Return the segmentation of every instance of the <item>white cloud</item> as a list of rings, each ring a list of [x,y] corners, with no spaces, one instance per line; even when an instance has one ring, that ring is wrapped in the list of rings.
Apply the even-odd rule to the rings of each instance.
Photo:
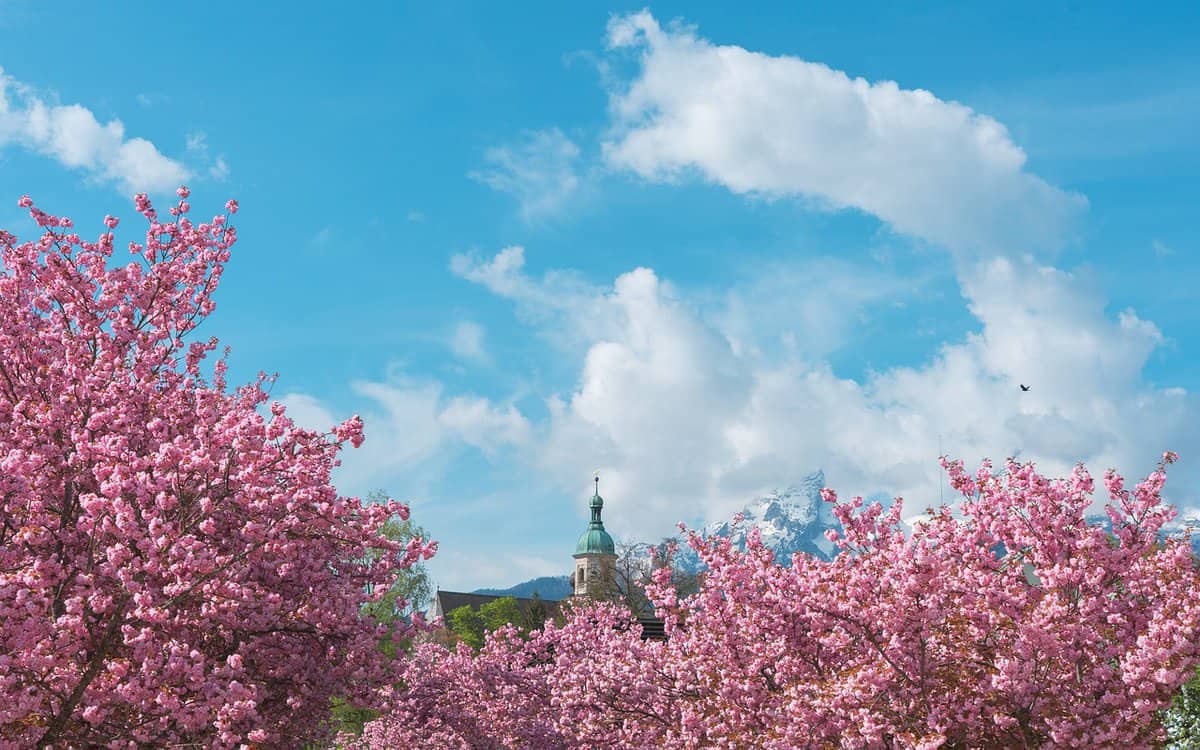
[[[870,319],[873,310],[883,305],[904,305],[928,283],[923,274],[901,274],[883,265],[866,267],[835,259],[817,258],[801,263],[777,262],[760,269],[745,282],[727,291],[715,322],[736,353],[755,354],[783,348],[806,358],[823,357],[852,343],[857,329]]]
[[[564,565],[562,559],[550,559],[517,551],[505,550],[501,553],[474,551],[475,545],[454,546],[443,543],[437,554],[429,564],[430,571],[438,588],[453,591],[468,591],[489,587],[502,588],[510,586],[517,582],[539,577],[563,575]]]
[[[383,382],[357,381],[350,385],[357,402],[339,418],[332,418],[333,410],[327,403],[308,394],[291,393],[279,400],[288,408],[288,414],[302,426],[310,429],[325,430],[356,411],[364,418],[366,440],[360,448],[347,450],[342,456],[343,465],[336,476],[340,485],[352,492],[366,492],[397,471],[422,475],[432,481],[446,459],[464,446],[472,446],[492,455],[508,448],[524,446],[531,439],[532,429],[527,419],[511,404],[497,404],[485,398],[472,395],[447,396],[441,383],[432,380],[398,377]]]
[[[1111,465],[1135,475],[1149,472],[1161,451],[1198,446],[1195,401],[1180,388],[1160,388],[1142,378],[1142,370],[1163,334],[1131,311],[1108,315],[1103,299],[1087,278],[1040,265],[1029,258],[996,258],[962,266],[959,285],[981,330],[944,345],[921,366],[888,368],[856,380],[837,376],[819,355],[808,355],[804,346],[776,353],[737,344],[726,331],[727,310],[707,315],[648,268],[631,270],[586,303],[577,297],[564,303],[589,310],[586,320],[550,310],[544,320],[573,329],[585,347],[577,385],[569,394],[548,397],[549,417],[536,427],[527,460],[565,492],[597,465],[605,474],[606,517],[616,531],[650,537],[682,519],[723,517],[755,493],[786,483],[814,468],[823,467],[831,485],[844,492],[902,494],[917,508],[936,500],[940,470],[936,464],[939,436],[946,452],[975,465],[982,457],[1035,459],[1046,472],[1065,473],[1080,459],[1098,473]],[[512,253],[462,269],[468,277],[526,305],[557,298],[551,274],[539,281],[522,273]],[[798,337],[821,335],[822,317],[794,321]],[[821,293],[836,295],[836,288],[802,290],[819,301]],[[728,293],[735,300],[756,286]]]
[[[460,397],[450,399],[438,415],[439,423],[464,442],[489,452],[493,452],[507,445],[521,445],[529,440],[531,429],[528,421],[511,403],[503,408],[493,405],[489,400],[479,397]]]
[[[872,214],[899,231],[955,250],[1024,250],[1056,247],[1070,234],[1072,218],[1087,205],[1082,196],[1060,190],[1025,170],[1026,157],[999,122],[962,104],[940,100],[928,91],[903,88],[891,81],[870,82],[797,57],[764,55],[733,46],[717,46],[681,25],[663,29],[647,11],[614,18],[609,25],[608,46],[638,53],[641,68],[628,86],[610,92],[613,132],[602,148],[609,164],[654,181],[676,181],[693,174],[740,194],[802,197],[828,209],[855,208]]]
[[[489,358],[484,341],[486,332],[482,326],[471,321],[460,321],[455,327],[450,337],[449,346],[454,355],[460,359],[475,362],[487,362]]]
[[[94,180],[116,183],[125,192],[168,190],[186,181],[192,174],[182,163],[164,156],[153,143],[141,137],[126,138],[124,124],[115,119],[102,125],[90,110],[78,104],[62,105],[49,103],[32,92],[29,88],[9,77],[0,68],[0,148],[13,144],[35,151],[55,159],[68,168],[81,170]]]
[[[1200,444],[1195,398],[1181,388],[1157,386],[1142,375],[1147,361],[1164,339],[1157,327],[1129,310],[1111,312],[1089,276],[1050,268],[1028,257],[998,258],[959,264],[958,285],[978,328],[932,350],[922,364],[844,377],[829,366],[826,331],[844,309],[852,321],[914,294],[887,282],[880,270],[861,270],[844,261],[820,260],[761,269],[762,275],[714,293],[680,291],[649,268],[635,268],[605,285],[586,285],[570,272],[527,273],[520,248],[507,248],[491,258],[461,257],[455,264],[459,274],[513,302],[537,333],[553,332],[557,353],[578,365],[577,382],[560,394],[543,392],[547,414],[532,421],[512,403],[449,392],[440,382],[400,378],[352,385],[365,402],[368,440],[362,449],[347,452],[341,476],[364,491],[401,472],[411,487],[413,474],[427,475],[426,487],[436,486],[449,459],[470,445],[494,462],[515,463],[529,479],[516,498],[496,497],[498,503],[523,501],[529,493],[571,497],[594,467],[603,471],[607,523],[614,532],[647,539],[672,532],[675,521],[724,518],[751,497],[822,467],[830,484],[844,494],[904,495],[911,515],[938,499],[941,472],[936,463],[938,447],[974,466],[982,458],[1035,460],[1047,474],[1064,474],[1081,459],[1098,475],[1110,466],[1134,476],[1146,474],[1164,449],[1181,450],[1186,461],[1173,471],[1169,497],[1195,507],[1195,450]],[[477,582],[510,583],[520,577],[508,566],[490,572],[457,570],[448,557],[439,567]],[[792,285],[792,296],[764,310],[746,310],[778,289]],[[312,399],[295,402],[330,425],[327,408]],[[841,303],[857,274],[869,290]],[[795,336],[795,347],[767,346],[783,330]]]
[[[463,278],[481,284],[495,293],[505,296],[513,296],[517,294],[519,285],[523,285],[530,290],[536,289],[536,285],[530,285],[521,273],[525,263],[523,246],[511,246],[503,249],[490,260],[482,260],[473,255],[457,254],[451,258],[451,271]]]
[[[581,183],[577,170],[580,148],[557,128],[547,130],[527,132],[522,141],[513,145],[489,148],[483,156],[488,167],[468,173],[470,177],[498,191],[510,194],[518,201],[523,220],[534,221],[558,213],[577,192]]]
[[[613,330],[613,319],[607,309],[606,290],[585,280],[581,273],[569,270],[548,270],[539,278],[534,278],[525,272],[524,247],[511,245],[490,258],[482,258],[476,253],[460,254],[451,257],[450,269],[455,275],[483,286],[490,291],[515,303],[519,317],[537,327],[538,332],[560,349],[581,353],[583,342],[603,337]]]
[[[299,393],[287,393],[278,400],[286,407],[288,416],[300,427],[314,431],[323,432],[328,430],[340,422],[319,400],[307,394]]]

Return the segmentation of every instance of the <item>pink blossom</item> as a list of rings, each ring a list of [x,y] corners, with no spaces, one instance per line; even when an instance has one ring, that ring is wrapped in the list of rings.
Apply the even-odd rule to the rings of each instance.
[[[364,440],[363,430],[364,424],[362,419],[356,414],[342,423],[336,426],[334,432],[338,441],[350,441],[353,447],[360,447]]]
[[[667,748],[843,748],[1029,747],[1150,748],[1163,740],[1158,714],[1200,661],[1200,574],[1186,542],[1159,534],[1173,511],[1160,500],[1165,474],[1161,466],[1129,493],[1115,472],[1110,474],[1112,533],[1086,519],[1094,484],[1082,466],[1062,480],[1039,476],[1032,465],[1010,462],[998,473],[987,462],[972,476],[957,462],[945,461],[952,483],[964,496],[958,507],[933,508],[911,533],[901,522],[902,503],[839,502],[827,491],[843,530],[829,535],[840,551],[831,561],[800,554],[783,567],[754,534],[740,551],[728,539],[687,536],[707,568],[697,592],[685,597],[672,587],[669,568],[659,569],[647,590],[670,638],[665,642],[642,641],[630,614],[610,605],[569,606],[565,621],[525,635],[508,628],[492,634],[478,654],[463,646],[422,645],[395,675],[405,689],[387,693],[392,708],[350,744],[368,748],[410,747]]]
[[[112,263],[111,240],[92,244],[56,229],[72,225],[20,199],[44,233],[36,240],[7,247],[0,275],[0,464],[0,718],[0,747],[291,747],[301,738],[319,738],[333,695],[369,706],[392,680],[390,664],[378,648],[381,630],[360,612],[371,591],[388,590],[400,571],[435,548],[430,542],[402,548],[380,531],[387,519],[409,512],[397,502],[367,507],[355,498],[340,497],[329,479],[344,440],[361,441],[362,420],[347,420],[340,439],[298,428],[281,414],[265,423],[258,410],[268,401],[266,376],[234,390],[226,387],[224,359],[210,360],[217,340],[191,340],[189,334],[208,313],[237,235],[215,219],[204,230],[188,221],[161,225],[147,196],[139,194],[134,203],[147,224],[143,243],[129,243],[138,263]],[[402,626],[388,637],[403,638],[413,631]]]

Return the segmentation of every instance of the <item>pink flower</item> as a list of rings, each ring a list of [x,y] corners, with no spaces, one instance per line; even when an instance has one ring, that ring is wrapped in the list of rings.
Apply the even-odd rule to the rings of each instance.
[[[670,567],[657,568],[643,585],[669,639],[661,644],[643,641],[629,611],[606,603],[579,603],[567,609],[564,620],[525,634],[510,626],[489,634],[479,649],[423,644],[398,668],[397,681],[408,689],[395,695],[392,710],[365,728],[361,747],[590,747],[598,736],[611,748],[771,747],[1006,747],[1010,746],[1147,747],[1156,735],[1158,714],[1200,662],[1200,573],[1186,544],[1158,535],[1169,513],[1160,496],[1165,473],[1160,468],[1109,507],[1113,532],[1087,518],[1093,486],[1082,466],[1062,480],[1040,477],[1031,465],[1011,462],[998,474],[986,463],[972,476],[956,461],[944,464],[966,496],[956,509],[938,508],[912,530],[903,523],[899,499],[889,507],[824,493],[843,529],[827,533],[843,550],[832,560],[797,553],[786,567],[751,533],[742,551],[723,538],[688,537],[706,570],[691,595],[676,591]]]
[[[363,429],[364,423],[358,415],[354,415],[334,428],[334,432],[338,441],[350,441],[354,448],[360,447],[364,440]]]
[[[145,193],[134,199],[145,226],[145,244],[130,243],[136,262],[113,263],[110,232],[94,244],[59,229],[73,224],[35,207],[27,195],[20,202],[45,231],[24,244],[1,232],[0,291],[8,307],[0,318],[0,342],[22,342],[0,351],[7,373],[0,399],[4,422],[0,436],[0,684],[0,746],[88,747],[115,737],[118,744],[233,748],[250,744],[277,746],[318,731],[335,695],[369,706],[376,690],[395,684],[392,664],[379,649],[380,638],[408,639],[414,628],[402,621],[385,628],[359,613],[393,585],[402,571],[433,549],[420,543],[408,554],[363,557],[364,550],[397,549],[380,528],[401,506],[369,507],[338,494],[330,479],[342,447],[323,433],[279,428],[288,419],[262,419],[269,397],[266,375],[240,388],[226,387],[224,359],[204,364],[219,342],[185,335],[213,311],[213,297],[237,234],[231,230],[199,231],[186,220],[162,225]],[[79,669],[105,632],[113,635],[92,671]],[[362,421],[354,418],[341,426],[341,439],[361,443]],[[80,680],[87,680],[69,714],[58,714]],[[63,497],[74,497],[70,518],[62,516]],[[46,300],[65,301],[48,316]],[[71,451],[46,450],[68,439]],[[103,220],[110,231],[119,223],[111,214]],[[191,208],[181,193],[177,214]]]
[[[237,201],[233,199],[229,199],[225,205],[227,211],[232,214],[236,214],[238,210],[239,206]]]

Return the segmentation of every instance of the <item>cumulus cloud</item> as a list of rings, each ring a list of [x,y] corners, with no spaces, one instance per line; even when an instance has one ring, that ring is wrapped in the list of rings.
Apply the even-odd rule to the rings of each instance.
[[[1110,466],[1135,476],[1149,472],[1163,450],[1200,446],[1200,415],[1191,393],[1147,379],[1145,365],[1166,339],[1160,329],[1131,310],[1112,310],[1087,272],[1052,268],[1030,253],[1062,243],[1086,203],[1082,197],[1050,185],[1026,169],[1025,156],[1000,123],[967,107],[889,82],[870,82],[794,57],[774,57],[708,42],[684,27],[663,28],[647,12],[616,18],[608,28],[611,49],[633,51],[638,67],[631,81],[610,93],[614,127],[602,147],[608,164],[650,180],[675,181],[698,176],[739,194],[803,199],[825,209],[861,209],[898,231],[954,250],[954,260],[932,274],[953,274],[975,325],[928,352],[917,366],[894,366],[851,377],[832,368],[830,354],[845,345],[859,322],[887,305],[911,303],[923,280],[900,279],[887,269],[825,258],[780,262],[723,289],[682,290],[646,266],[599,284],[568,268],[531,272],[523,247],[453,256],[451,272],[512,302],[519,319],[552,344],[553,354],[578,366],[575,382],[545,397],[544,415],[473,395],[448,395],[436,381],[358,383],[353,388],[375,406],[364,459],[377,470],[422,466],[462,446],[510,453],[542,492],[570,497],[594,467],[603,472],[607,521],[614,531],[645,539],[671,532],[674,521],[722,519],[753,496],[823,467],[829,484],[845,493],[904,495],[912,512],[938,501],[938,448],[973,465],[983,458],[1035,460],[1049,474],[1063,474],[1082,459],[1097,473]],[[543,193],[571,194],[577,182],[531,175],[555,174],[526,153],[555,153],[573,176],[579,151],[559,132],[489,154],[491,171],[473,176],[533,207]],[[1173,472],[1171,498],[1195,506],[1194,461]],[[470,330],[463,333],[460,356],[473,348]]]
[[[648,268],[633,269],[594,294],[586,325],[578,318],[550,312],[586,343],[575,388],[547,399],[549,416],[534,428],[528,461],[565,490],[596,465],[602,467],[613,529],[632,534],[666,533],[677,519],[724,517],[754,494],[782,485],[813,468],[824,467],[829,484],[847,493],[905,495],[917,509],[937,500],[940,469],[936,466],[939,438],[946,452],[974,464],[984,457],[1034,459],[1046,472],[1065,473],[1081,459],[1098,472],[1110,466],[1143,475],[1164,449],[1197,444],[1195,400],[1181,389],[1156,387],[1141,375],[1148,358],[1163,339],[1161,331],[1129,310],[1109,314],[1103,297],[1086,276],[1064,272],[1024,258],[994,258],[963,266],[959,282],[979,330],[944,345],[919,367],[895,367],[854,379],[838,376],[822,357],[805,355],[803,348],[773,352],[737,345],[725,323],[728,312],[707,313]],[[510,254],[477,263],[469,278],[525,305],[549,298],[553,276],[535,279],[522,272]],[[804,337],[807,323],[793,320]]]
[[[519,202],[521,216],[527,221],[535,221],[553,215],[566,206],[579,189],[581,182],[578,172],[580,148],[556,127],[548,130],[527,132],[520,142],[511,145],[489,148],[484,155],[485,167],[468,173],[470,177],[498,191],[510,194]]]
[[[68,168],[81,171],[94,180],[115,183],[125,192],[169,190],[186,181],[192,174],[183,164],[162,154],[154,144],[143,138],[127,137],[123,123],[115,119],[102,124],[90,110],[79,104],[62,105],[50,103],[33,93],[31,89],[8,76],[0,68],[0,148],[10,145],[20,146],[52,158]]]
[[[1001,123],[962,104],[939,99],[928,91],[902,88],[893,81],[870,82],[798,57],[765,55],[734,46],[717,46],[683,25],[664,29],[648,11],[613,18],[608,29],[609,48],[636,53],[639,67],[634,79],[610,92],[613,131],[602,147],[607,163],[653,181],[677,181],[695,175],[740,194],[801,198],[830,209],[854,208],[872,214],[901,232],[957,251],[1054,248],[1070,235],[1072,220],[1087,204],[1082,196],[1055,188],[1025,169],[1026,156]]]
[[[466,443],[489,452],[493,452],[507,445],[520,445],[526,443],[530,436],[530,423],[512,404],[500,408],[484,397],[460,397],[450,399],[438,415],[439,422],[448,431]]]
[[[883,265],[863,265],[832,258],[813,258],[802,263],[774,262],[749,275],[748,279],[722,293],[722,303],[715,312],[714,322],[737,354],[754,355],[782,348],[809,359],[824,357],[853,343],[862,325],[870,320],[872,313],[882,306],[893,308],[908,305],[929,283],[934,274],[925,272],[902,275]]]

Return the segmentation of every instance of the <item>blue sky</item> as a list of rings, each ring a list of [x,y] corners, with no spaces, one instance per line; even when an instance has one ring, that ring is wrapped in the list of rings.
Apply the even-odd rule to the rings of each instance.
[[[1194,228],[1200,168],[1200,13],[1187,4],[1159,5],[1152,12],[1118,4],[925,4],[917,11],[886,3],[841,8],[764,4],[751,13],[724,5],[477,4],[323,6],[214,3],[120,11],[86,4],[0,1],[0,225],[25,237],[34,230],[15,205],[21,193],[85,226],[109,213],[130,217],[134,189],[162,196],[186,179],[199,214],[238,197],[240,238],[207,329],[233,348],[232,375],[280,372],[274,392],[298,419],[319,428],[358,412],[367,420],[367,444],[348,454],[336,481],[347,494],[381,488],[412,503],[415,516],[443,545],[431,568],[443,588],[468,589],[568,571],[594,468],[602,471],[608,525],[620,536],[649,539],[728,514],[761,491],[785,486],[818,467],[841,493],[903,495],[918,508],[937,496],[937,445],[969,462],[1018,454],[1058,473],[1077,460],[1142,476],[1165,448],[1183,454],[1169,488],[1190,517],[1200,518],[1198,257]]]

